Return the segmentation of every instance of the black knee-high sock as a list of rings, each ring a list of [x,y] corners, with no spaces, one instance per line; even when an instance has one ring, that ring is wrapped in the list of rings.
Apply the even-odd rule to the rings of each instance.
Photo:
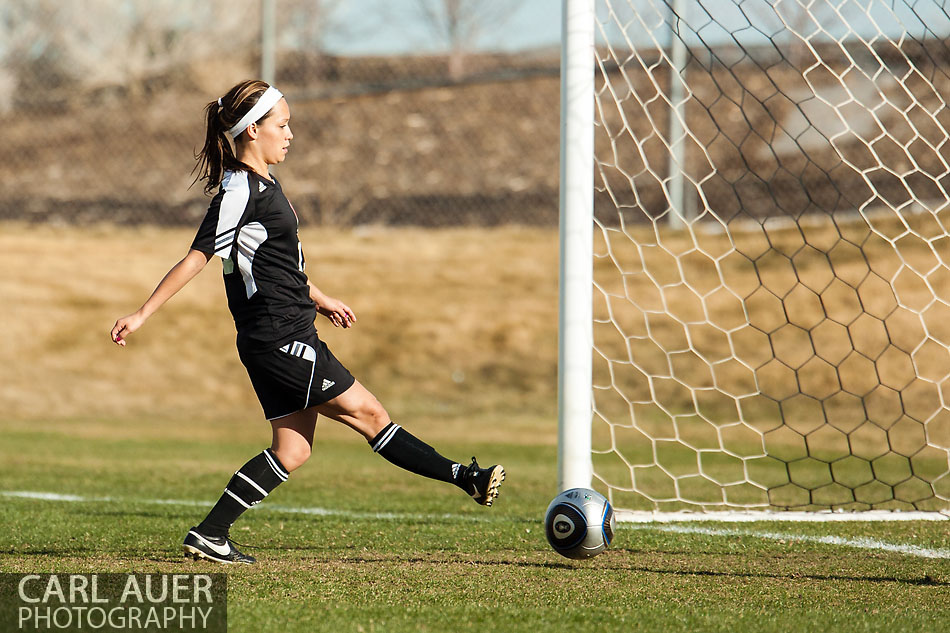
[[[442,456],[430,446],[423,442],[395,423],[391,422],[369,442],[374,451],[395,465],[414,473],[430,478],[458,485],[460,474],[464,472],[465,467]]]
[[[208,515],[197,527],[202,534],[213,537],[226,536],[231,526],[243,512],[264,499],[271,491],[288,478],[289,474],[269,447],[251,459],[236,472],[227,485],[224,492]]]

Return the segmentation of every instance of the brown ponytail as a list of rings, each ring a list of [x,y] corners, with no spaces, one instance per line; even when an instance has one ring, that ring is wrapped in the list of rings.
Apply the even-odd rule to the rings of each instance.
[[[220,184],[225,171],[235,171],[250,170],[250,168],[236,157],[229,131],[256,103],[270,85],[260,80],[247,80],[233,87],[219,100],[212,101],[205,106],[206,134],[204,145],[200,152],[195,154],[197,175],[193,184],[199,180],[206,180],[204,190],[206,194],[212,194]]]

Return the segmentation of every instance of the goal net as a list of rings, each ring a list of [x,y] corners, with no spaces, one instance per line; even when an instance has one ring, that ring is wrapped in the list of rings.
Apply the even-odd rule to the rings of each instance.
[[[654,512],[691,510],[918,511],[945,513],[950,509],[950,172],[950,108],[950,17],[942,1],[922,0],[597,0],[594,10],[594,183],[591,467],[594,487],[605,489],[617,509]]]

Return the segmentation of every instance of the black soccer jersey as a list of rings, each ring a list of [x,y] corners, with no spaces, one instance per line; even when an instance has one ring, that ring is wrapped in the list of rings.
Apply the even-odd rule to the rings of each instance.
[[[235,321],[238,345],[247,350],[259,347],[263,351],[313,330],[317,309],[309,295],[303,252],[298,239],[298,218],[276,179],[271,182],[251,171],[226,172],[219,191],[214,197],[192,245],[192,249],[222,257],[225,284],[229,307]]]

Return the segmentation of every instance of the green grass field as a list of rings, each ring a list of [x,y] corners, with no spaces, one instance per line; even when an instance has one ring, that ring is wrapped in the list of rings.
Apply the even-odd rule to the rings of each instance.
[[[321,420],[313,457],[265,502],[243,516],[231,535],[261,562],[254,567],[222,568],[181,558],[180,541],[220,493],[232,471],[269,442],[269,433],[237,360],[217,269],[206,271],[120,350],[111,347],[106,334],[115,318],[137,307],[190,240],[190,231],[52,229],[41,239],[14,225],[0,232],[3,347],[0,358],[0,572],[228,572],[231,631],[800,631],[946,631],[950,629],[950,535],[947,522],[678,524],[623,525],[611,550],[588,562],[558,557],[545,542],[540,518],[556,490],[556,234],[542,230],[310,232],[303,236],[311,274],[320,287],[349,301],[361,319],[352,333],[322,329],[335,351],[381,399],[396,419],[454,459],[504,463],[509,475],[495,508],[480,508],[456,489],[401,472],[374,454],[358,435]],[[43,257],[69,251],[71,258]]]
[[[545,541],[539,520],[553,491],[555,452],[548,442],[479,443],[475,441],[441,442],[440,449],[459,458],[471,451],[505,464],[510,474],[495,508],[480,508],[457,490],[402,473],[374,455],[357,436],[327,425],[320,429],[315,457],[267,500],[242,518],[232,535],[261,561],[256,567],[229,568],[229,623],[232,631],[602,631],[625,630],[676,631],[947,631],[950,614],[950,560],[794,540],[798,537],[833,535],[950,551],[946,523],[692,525],[714,534],[670,532],[665,525],[621,526],[612,550],[588,562],[569,561],[551,551]],[[182,558],[178,547],[186,529],[200,519],[234,467],[261,447],[262,432],[249,426],[226,444],[214,440],[215,433],[233,429],[228,422],[207,423],[197,441],[188,424],[165,422],[141,436],[129,430],[130,420],[86,422],[79,420],[48,425],[4,423],[0,445],[0,490],[49,492],[85,496],[89,501],[49,501],[5,496],[0,507],[0,572],[188,572],[220,569]],[[784,533],[788,538],[725,534],[733,528],[750,533]],[[324,514],[299,512],[307,507],[334,511]]]

